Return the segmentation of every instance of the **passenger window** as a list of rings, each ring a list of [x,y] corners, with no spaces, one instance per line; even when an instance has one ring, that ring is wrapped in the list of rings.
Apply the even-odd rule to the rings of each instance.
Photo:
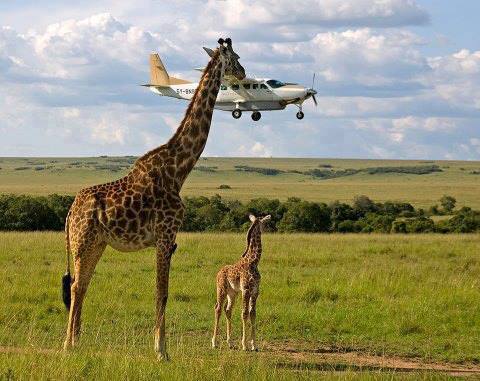
[[[237,84],[235,84],[231,86],[232,90],[238,90],[239,89],[239,85]]]
[[[258,89],[258,84],[253,84],[252,87],[254,89]]]
[[[250,84],[244,84],[243,87],[245,89],[250,89]]]
[[[260,84],[260,88],[263,89],[268,89],[268,88],[265,84],[261,83],[263,84]]]
[[[220,86],[221,90],[227,90],[227,86],[223,85]]]

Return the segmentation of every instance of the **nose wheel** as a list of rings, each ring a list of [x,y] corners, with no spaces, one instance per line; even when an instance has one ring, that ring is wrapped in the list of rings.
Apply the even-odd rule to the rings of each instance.
[[[298,111],[296,114],[297,119],[301,120],[302,119],[304,118],[304,113],[302,111]]]
[[[253,121],[257,121],[260,120],[261,116],[261,113],[257,111],[256,111],[252,113],[251,117]]]
[[[242,115],[242,111],[240,109],[236,109],[232,111],[232,115],[234,119],[239,119]]]

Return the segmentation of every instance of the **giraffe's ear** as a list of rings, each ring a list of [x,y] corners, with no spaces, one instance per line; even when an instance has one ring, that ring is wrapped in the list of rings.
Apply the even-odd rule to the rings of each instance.
[[[271,215],[268,215],[264,217],[261,219],[261,222],[265,222],[271,219]]]
[[[203,47],[203,48],[210,57],[213,57],[214,53],[215,52],[211,49],[206,47]]]
[[[251,222],[255,222],[256,218],[252,213],[251,215],[250,213],[249,218]]]

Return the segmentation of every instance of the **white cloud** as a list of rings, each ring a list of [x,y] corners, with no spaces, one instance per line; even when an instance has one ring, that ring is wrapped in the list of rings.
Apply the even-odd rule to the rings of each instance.
[[[470,52],[469,50],[463,49],[455,53],[447,56],[430,58],[428,62],[433,71],[430,80],[436,92],[442,98],[453,105],[462,109],[469,109],[480,110],[480,51]]]
[[[157,97],[137,85],[148,79],[147,54],[154,50],[159,51],[170,72],[195,77],[190,68],[206,64],[207,57],[200,48],[207,41],[213,42],[220,36],[231,36],[248,72],[310,85],[312,72],[317,72],[318,108],[308,101],[305,105],[306,118],[300,123],[295,118],[295,110],[291,105],[283,112],[264,113],[260,123],[252,123],[247,112],[240,121],[233,121],[228,113],[216,112],[206,153],[210,155],[275,156],[339,156],[420,158],[422,154],[432,157],[480,158],[476,120],[480,115],[480,52],[467,50],[432,58],[421,53],[426,40],[400,26],[423,24],[429,17],[413,0],[374,0],[274,1],[253,2],[249,0],[209,1],[206,6],[194,1],[183,3],[156,3],[140,0],[139,4],[116,4],[109,0],[99,0],[97,9],[115,9],[115,15],[103,12],[75,18],[59,4],[60,19],[43,28],[33,23],[30,30],[19,32],[9,27],[0,27],[0,129],[3,133],[0,149],[3,154],[20,155],[85,154],[139,154],[167,140],[182,118],[187,103]],[[174,21],[166,13],[178,16]],[[77,8],[77,14],[87,14]]]
[[[353,1],[337,0],[302,0],[293,2],[288,0],[266,0],[261,2],[252,0],[234,0],[220,1],[210,0],[206,8],[205,14],[217,16],[217,20],[235,29],[245,29],[253,25],[263,24],[272,25],[299,24],[312,24],[320,26],[383,26],[418,25],[428,22],[428,14],[412,0],[357,0]]]
[[[125,142],[125,138],[126,128],[123,126],[121,126],[110,123],[103,118],[100,122],[91,128],[91,136],[92,140],[101,144],[119,144],[123,145]]]

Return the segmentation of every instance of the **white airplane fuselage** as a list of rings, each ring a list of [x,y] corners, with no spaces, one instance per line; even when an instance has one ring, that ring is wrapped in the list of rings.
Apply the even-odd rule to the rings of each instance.
[[[272,88],[265,82],[239,82],[238,84],[230,85],[222,85],[217,97],[215,108],[220,110],[231,111],[238,109],[245,111],[280,110],[285,108],[287,104],[299,104],[308,97],[308,89],[302,86],[294,84],[289,84],[276,88]],[[151,91],[158,95],[171,97],[179,99],[190,100],[193,96],[198,85],[198,82],[178,85],[171,85],[167,87],[150,87]]]

